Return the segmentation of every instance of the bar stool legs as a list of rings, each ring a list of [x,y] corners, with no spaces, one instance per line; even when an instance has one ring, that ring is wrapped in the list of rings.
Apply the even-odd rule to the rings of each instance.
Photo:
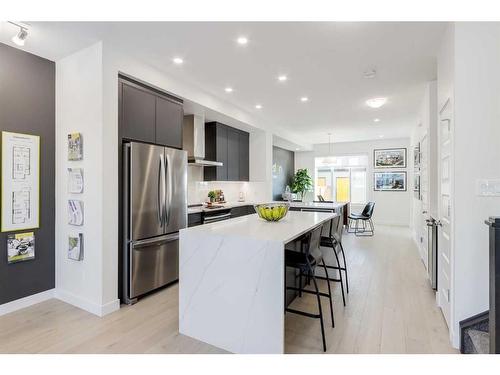
[[[347,294],[349,293],[349,288],[347,271],[347,267],[346,260],[343,247],[341,242],[339,242],[339,243],[341,250],[341,255],[342,253],[344,267],[339,270],[339,274],[343,270],[345,273],[346,286]],[[338,260],[337,261],[338,263]],[[340,265],[339,266],[340,268]]]
[[[320,279],[331,281],[340,282],[343,302],[343,305],[346,306],[344,287],[342,271],[346,271],[346,279],[347,277],[347,273],[346,269],[345,256],[344,257],[344,267],[341,266],[335,246],[336,243],[330,238],[328,238],[328,247],[331,247],[333,251],[336,260],[337,266],[325,265],[326,268],[330,269],[339,270],[339,279],[329,277],[327,273],[324,275],[327,277],[315,276]],[[348,292],[348,285],[347,287],[347,294]],[[343,254],[343,248],[342,251]]]
[[[319,318],[321,327],[323,349],[326,353],[326,341],[324,327],[323,315],[321,301],[321,297],[327,297],[329,300],[331,319],[332,323],[332,327],[334,327],[333,300],[332,300],[331,287],[329,281],[327,281],[328,293],[320,292],[318,287],[317,280],[318,277],[314,275],[314,268],[309,266],[306,271],[306,276],[312,280],[314,288],[314,291],[306,289],[302,287],[302,277],[303,273],[301,270],[300,283],[300,287],[298,288],[287,286],[286,289],[298,291],[300,296],[302,292],[310,294],[315,294],[317,298],[318,308],[318,314],[313,314],[306,312],[297,310],[290,308],[285,308],[285,312],[289,312],[294,313],[305,316],[315,318]],[[321,265],[325,271],[325,273],[328,277],[327,267],[323,259]],[[286,280],[285,283],[286,286]]]

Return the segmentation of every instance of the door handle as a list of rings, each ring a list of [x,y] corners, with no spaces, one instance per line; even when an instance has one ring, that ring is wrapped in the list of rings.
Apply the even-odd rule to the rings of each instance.
[[[166,168],[165,173],[166,185],[165,204],[166,224],[168,227],[170,220],[171,215],[172,195],[172,172],[170,159],[170,155],[166,154],[165,161],[166,159]]]
[[[163,207],[162,202],[162,196],[161,192],[162,188],[161,186],[161,182],[162,176],[161,178],[162,172],[162,159],[160,155],[160,160],[159,162],[158,169],[157,196],[157,208],[158,220],[160,224],[161,227],[162,223],[162,211]]]
[[[132,248],[135,249],[150,247],[160,246],[166,243],[172,242],[178,240],[179,240],[179,234],[177,233],[173,233],[175,234],[171,234],[153,238],[149,239],[142,240],[136,241],[132,243]]]
[[[159,195],[161,190],[160,200],[161,204],[160,205],[160,214],[161,216],[160,225],[163,226],[165,222],[165,198],[166,194],[165,189],[165,165],[164,156],[162,153],[160,156],[160,172],[159,184],[160,186],[159,190]]]

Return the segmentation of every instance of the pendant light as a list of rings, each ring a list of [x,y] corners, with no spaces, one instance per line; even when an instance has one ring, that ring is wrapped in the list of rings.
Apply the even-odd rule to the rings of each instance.
[[[323,163],[329,165],[335,164],[334,163],[334,159],[332,156],[332,143],[331,141],[332,133],[328,133],[328,144],[329,146],[328,155],[327,157],[323,159]]]

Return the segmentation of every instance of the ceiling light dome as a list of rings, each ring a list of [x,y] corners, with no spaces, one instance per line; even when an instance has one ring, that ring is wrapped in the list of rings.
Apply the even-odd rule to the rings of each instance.
[[[247,38],[243,36],[239,36],[237,40],[238,44],[242,45],[246,45],[248,42],[248,38]]]
[[[368,99],[366,102],[367,105],[372,108],[379,108],[383,106],[387,102],[387,98],[383,97],[375,97],[377,98]]]

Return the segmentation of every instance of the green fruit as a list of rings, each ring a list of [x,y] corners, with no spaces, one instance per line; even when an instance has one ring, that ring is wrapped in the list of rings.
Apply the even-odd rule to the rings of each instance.
[[[279,220],[280,218],[281,213],[280,211],[280,207],[273,207],[273,219],[275,220]]]

